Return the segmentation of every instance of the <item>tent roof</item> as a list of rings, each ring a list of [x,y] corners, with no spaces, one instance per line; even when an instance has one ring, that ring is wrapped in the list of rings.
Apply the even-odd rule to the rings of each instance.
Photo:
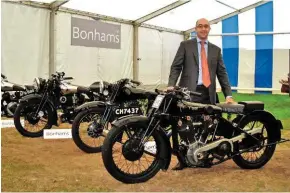
[[[202,17],[211,20],[216,19],[233,12],[260,1],[262,0],[193,0],[186,2],[184,2],[189,0],[179,0],[185,3],[175,8],[144,22],[146,24],[169,28],[181,31],[187,31],[195,25],[196,20]],[[67,0],[67,2],[62,5],[62,7],[82,11],[104,15],[134,21],[157,10],[176,2],[178,0]],[[52,0],[33,0],[37,2],[50,3],[55,2]]]

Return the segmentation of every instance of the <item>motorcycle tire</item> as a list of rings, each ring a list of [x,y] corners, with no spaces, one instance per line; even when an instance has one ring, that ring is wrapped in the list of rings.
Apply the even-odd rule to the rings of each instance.
[[[90,146],[85,143],[81,138],[79,134],[80,130],[80,125],[82,121],[87,115],[92,114],[96,115],[97,114],[103,115],[103,114],[105,110],[104,108],[94,107],[96,108],[91,108],[87,110],[84,110],[78,113],[73,121],[72,126],[72,137],[74,142],[77,146],[80,149],[86,153],[98,153],[102,151],[102,145],[95,147]]]
[[[276,144],[272,144],[274,145],[266,146],[266,147],[265,151],[262,153],[261,158],[254,162],[247,161],[242,155],[242,154],[234,156],[233,159],[233,160],[240,168],[245,169],[258,169],[264,166],[272,157],[274,153],[276,148]],[[269,124],[267,124],[267,120],[264,119],[264,118],[257,116],[252,116],[254,117],[249,117],[241,122],[240,124],[240,128],[243,128],[251,122],[256,121],[258,121],[264,124],[264,126],[267,132],[268,138],[267,144],[275,142],[274,141],[272,137],[271,139],[271,132],[269,126]],[[239,150],[238,148],[237,146],[237,150]]]
[[[43,135],[44,129],[50,129],[52,128],[52,124],[51,126],[50,121],[53,117],[53,113],[49,107],[45,105],[43,108],[45,108],[48,112],[48,121],[46,125],[40,131],[36,132],[31,132],[26,129],[22,126],[21,121],[22,110],[24,110],[27,105],[31,105],[31,103],[20,103],[17,107],[14,114],[14,124],[16,129],[19,133],[25,137],[35,138],[44,136]]]
[[[146,128],[147,124],[136,122],[134,123],[130,123],[124,126],[120,127],[113,126],[106,137],[103,145],[102,154],[103,163],[106,169],[110,175],[119,181],[128,184],[132,184],[145,182],[149,180],[155,176],[159,171],[163,167],[164,161],[160,156],[167,150],[166,143],[162,140],[164,140],[159,133],[155,129],[151,135],[156,141],[156,146],[157,146],[156,150],[157,154],[155,159],[148,169],[139,173],[130,174],[126,172],[121,171],[116,164],[114,160],[113,152],[112,148],[115,140],[120,140],[119,137],[123,132],[126,128],[134,128],[138,129],[142,127],[142,128]],[[123,151],[121,150],[123,157]],[[126,162],[127,164],[127,159]]]

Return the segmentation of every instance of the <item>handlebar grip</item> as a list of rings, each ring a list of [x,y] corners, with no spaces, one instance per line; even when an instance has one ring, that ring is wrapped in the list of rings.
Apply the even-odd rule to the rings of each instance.
[[[155,91],[156,93],[160,94],[164,93],[164,91],[156,88]]]
[[[190,95],[198,96],[202,96],[202,94],[197,92],[190,91]]]

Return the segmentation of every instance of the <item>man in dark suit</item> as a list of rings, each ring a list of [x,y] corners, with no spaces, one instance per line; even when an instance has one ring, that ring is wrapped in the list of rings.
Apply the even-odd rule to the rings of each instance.
[[[196,30],[197,38],[192,39],[181,42],[173,62],[171,68],[167,90],[172,90],[176,84],[181,72],[181,75],[179,85],[181,87],[186,87],[190,90],[202,93],[202,97],[193,97],[191,101],[198,102],[205,104],[216,104],[216,76],[219,81],[224,95],[227,103],[234,103],[233,99],[230,85],[228,75],[222,58],[221,49],[207,40],[210,29],[210,25],[207,19],[201,18],[196,23]],[[181,169],[186,166],[179,164],[173,169],[176,170]]]

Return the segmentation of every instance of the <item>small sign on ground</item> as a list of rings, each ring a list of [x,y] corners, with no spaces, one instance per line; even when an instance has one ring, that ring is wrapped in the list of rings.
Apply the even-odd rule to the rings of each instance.
[[[68,139],[72,138],[72,136],[71,129],[45,129],[43,134],[43,138],[46,139]]]
[[[14,122],[14,120],[12,119],[8,119],[6,120],[1,120],[1,129],[4,128],[14,128],[15,127]],[[24,119],[22,119],[21,122],[22,126],[24,126]]]

